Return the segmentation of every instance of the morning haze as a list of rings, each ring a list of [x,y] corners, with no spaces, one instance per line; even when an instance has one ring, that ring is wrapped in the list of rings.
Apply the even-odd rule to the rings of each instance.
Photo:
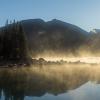
[[[100,25],[99,20],[100,16],[99,12],[100,8],[100,1],[98,0],[56,0],[0,0],[0,100],[100,100],[100,67]]]

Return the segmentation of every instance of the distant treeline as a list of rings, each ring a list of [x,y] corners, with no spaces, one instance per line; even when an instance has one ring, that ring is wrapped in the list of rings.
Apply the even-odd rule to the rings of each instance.
[[[0,30],[0,61],[3,61],[1,60],[6,61],[7,59],[7,61],[11,60],[15,60],[15,61],[19,60],[26,59],[28,55],[27,54],[27,45],[25,33],[21,24],[22,23],[16,22],[15,21],[10,25],[8,24],[8,20],[6,23],[6,27],[2,28],[2,30]]]

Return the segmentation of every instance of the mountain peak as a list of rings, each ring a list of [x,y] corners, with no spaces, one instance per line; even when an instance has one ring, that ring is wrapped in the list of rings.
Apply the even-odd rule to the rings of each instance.
[[[33,19],[23,20],[20,22],[32,22],[32,23],[36,22],[41,23],[46,22],[44,20],[37,18],[38,19]]]
[[[96,34],[100,33],[100,29],[94,29],[89,32],[95,34]]]

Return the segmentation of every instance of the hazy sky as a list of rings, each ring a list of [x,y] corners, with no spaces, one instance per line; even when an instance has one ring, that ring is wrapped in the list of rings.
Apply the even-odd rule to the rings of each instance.
[[[17,20],[28,19],[41,18],[45,20],[46,21],[56,18],[67,22],[70,23],[74,24],[88,31],[91,29],[96,28],[100,28],[100,0],[0,0],[0,25],[4,25],[4,24],[6,20],[7,19],[11,20],[15,19]]]

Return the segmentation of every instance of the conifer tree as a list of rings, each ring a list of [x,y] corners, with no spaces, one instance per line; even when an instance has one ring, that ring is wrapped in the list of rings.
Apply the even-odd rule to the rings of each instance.
[[[21,24],[17,22],[13,21],[15,22],[13,24],[9,26],[8,24],[8,20],[7,19],[6,26],[3,30],[2,32],[1,30],[2,37],[0,34],[0,54],[1,58],[3,55],[3,59],[6,60],[20,60],[28,58],[28,52],[27,48],[28,50],[27,42],[24,30]]]

